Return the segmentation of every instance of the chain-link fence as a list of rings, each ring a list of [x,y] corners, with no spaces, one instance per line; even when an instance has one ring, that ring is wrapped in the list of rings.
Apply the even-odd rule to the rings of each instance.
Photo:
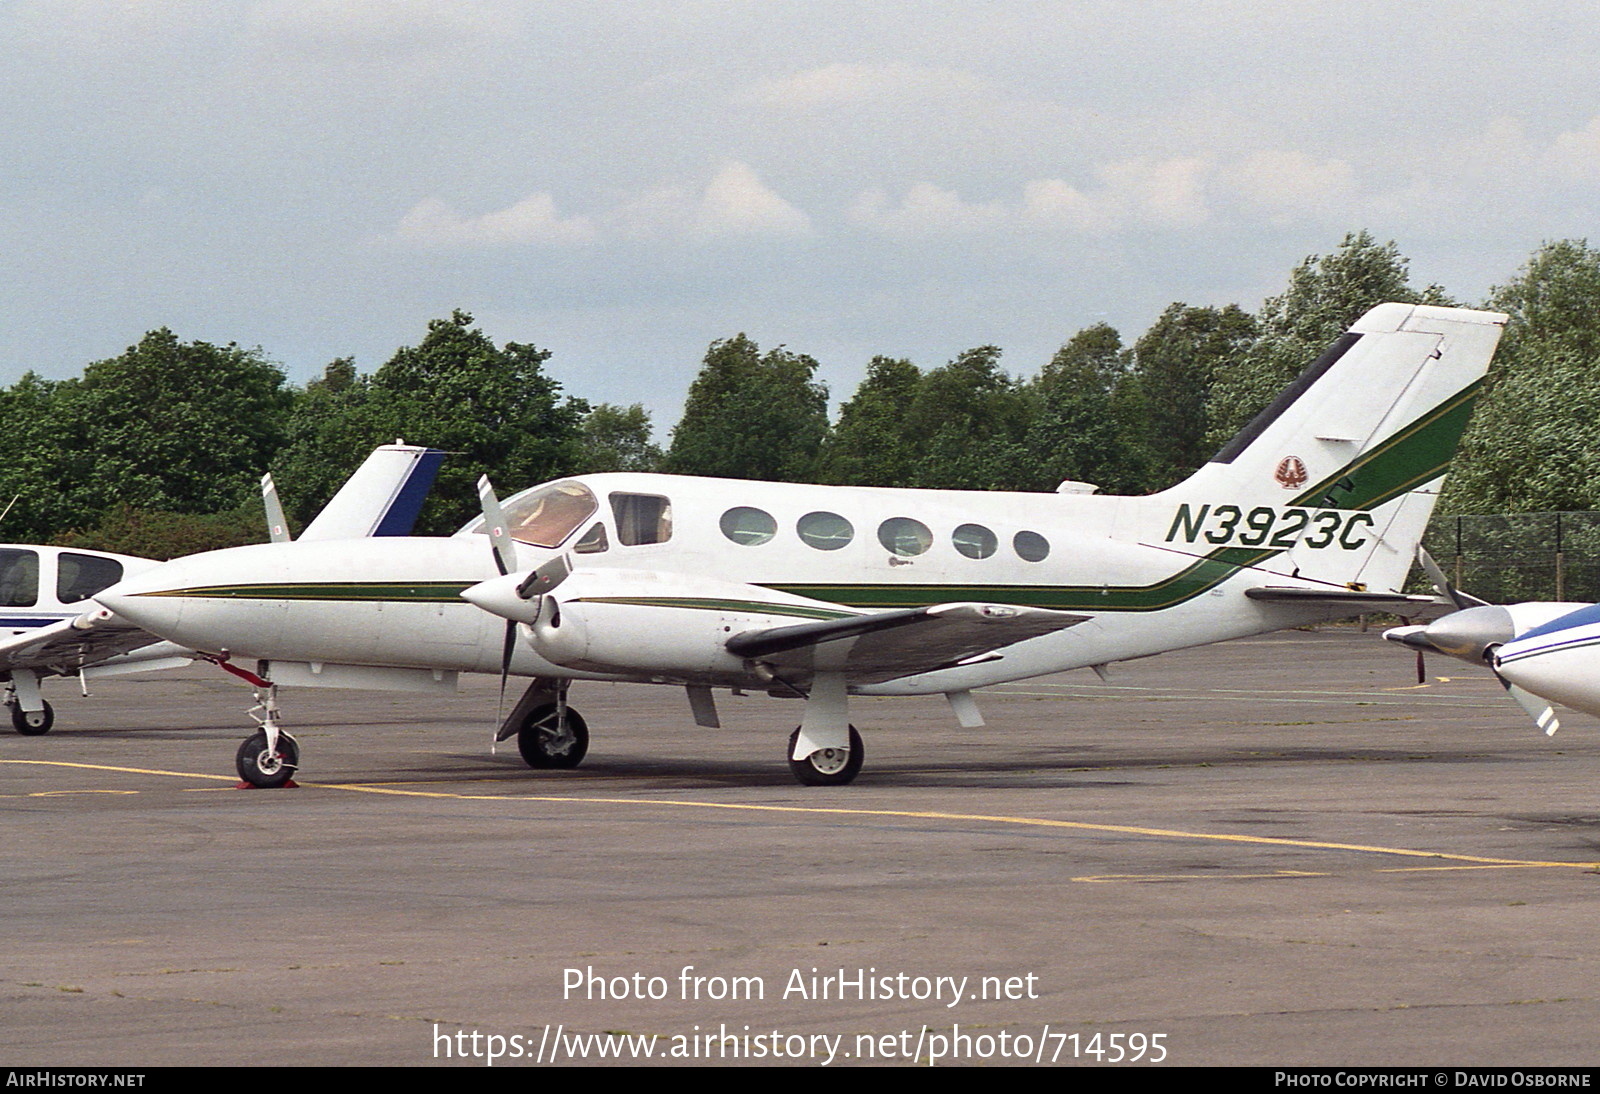
[[[1461,589],[1492,604],[1532,600],[1600,601],[1600,511],[1438,516],[1434,517],[1423,543],[1447,575]]]

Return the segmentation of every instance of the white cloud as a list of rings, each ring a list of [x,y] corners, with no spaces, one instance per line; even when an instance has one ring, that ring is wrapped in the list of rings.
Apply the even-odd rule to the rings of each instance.
[[[958,69],[894,63],[880,65],[836,63],[765,81],[751,89],[750,98],[768,105],[789,108],[806,108],[858,104],[864,102],[902,102],[984,91],[988,85],[971,74]]]
[[[859,196],[848,214],[853,222],[891,233],[936,235],[1006,226],[1034,231],[1102,234],[1132,227],[1190,227],[1209,219],[1203,186],[1210,168],[1206,161],[1193,158],[1158,160],[1142,158],[1099,165],[1095,172],[1100,185],[1086,191],[1057,178],[1031,180],[1023,185],[1020,202],[965,202],[958,194],[921,181],[911,187],[903,201],[893,206],[881,190],[870,190]]]
[[[391,236],[392,240],[427,249],[492,248],[525,245],[579,245],[610,237],[635,240],[696,239],[802,234],[810,230],[810,218],[762,182],[756,172],[746,164],[730,161],[719,168],[702,189],[665,187],[643,192],[598,215],[561,217],[550,194],[537,192],[506,208],[475,217],[464,216],[436,197],[421,201],[403,216]]]
[[[706,234],[799,233],[810,227],[809,217],[762,183],[755,171],[744,163],[730,162],[724,165],[710,181],[701,197],[696,214],[696,228]]]
[[[764,235],[796,235],[810,231],[810,217],[763,183],[750,165],[730,160],[724,164],[699,192],[683,187],[667,187],[649,191],[630,199],[604,218],[608,228],[627,238],[639,239],[678,236],[705,238]]]
[[[1584,182],[1600,180],[1600,116],[1596,116],[1581,128],[1556,135],[1543,157],[1543,164],[1552,174],[1563,180]]]
[[[1209,170],[1208,162],[1197,158],[1180,157],[1163,160],[1140,158],[1104,165],[1097,169],[1106,199],[1120,205],[1127,220],[1135,223],[1168,227],[1183,227],[1196,225],[1209,219],[1203,191],[1205,177]]]
[[[595,238],[595,229],[585,217],[561,218],[556,211],[553,198],[547,193],[535,193],[504,209],[475,217],[462,216],[438,199],[430,198],[413,207],[400,221],[394,234],[397,240],[420,247],[441,249],[508,246],[533,244],[556,245],[583,243]]]
[[[1044,230],[1095,233],[1107,231],[1115,225],[1113,210],[1104,202],[1059,179],[1043,179],[1026,182],[1023,192],[1022,215],[1030,226]]]
[[[1002,203],[967,203],[956,192],[940,189],[927,182],[920,182],[911,187],[903,201],[894,206],[890,205],[886,194],[880,190],[866,191],[855,201],[847,216],[855,223],[893,234],[914,235],[945,234],[975,231],[1003,224],[1011,213]]]
[[[1322,210],[1350,195],[1355,189],[1354,171],[1349,163],[1340,159],[1317,160],[1302,152],[1291,150],[1259,151],[1230,166],[1224,173],[1224,182],[1237,195],[1253,203],[1282,214],[1309,209]]]

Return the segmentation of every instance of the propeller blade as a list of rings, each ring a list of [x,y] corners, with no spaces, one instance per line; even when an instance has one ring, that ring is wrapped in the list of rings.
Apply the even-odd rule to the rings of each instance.
[[[1496,670],[1494,675],[1510,696],[1546,736],[1553,736],[1560,727],[1560,723],[1551,705],[1541,698],[1510,682]]]
[[[495,731],[497,743],[499,736],[499,730],[504,721],[504,703],[511,661],[515,650],[516,632],[516,622],[508,619],[505,625],[500,672]]]
[[[1446,598],[1459,610],[1471,607],[1487,606],[1487,602],[1462,592],[1451,583],[1426,549],[1419,546],[1417,554],[1420,562],[1438,594]]]
[[[515,549],[506,518],[487,475],[481,477],[478,483],[479,499],[498,571],[502,575],[512,572],[516,565]]]
[[[510,573],[516,564],[515,549],[506,518],[488,476],[484,474],[478,482],[479,499],[498,572],[502,575]],[[495,737],[491,747],[492,754],[498,741],[499,729],[504,720],[504,701],[511,661],[514,653],[516,636],[516,622],[508,619],[505,626],[500,669],[499,690],[494,731]]]
[[[563,582],[573,570],[567,555],[562,555],[548,561],[531,572],[526,579],[517,586],[516,594],[524,600],[531,600],[551,591]]]
[[[286,518],[271,473],[263,474],[261,482],[262,495],[270,542],[287,542],[291,539]]]

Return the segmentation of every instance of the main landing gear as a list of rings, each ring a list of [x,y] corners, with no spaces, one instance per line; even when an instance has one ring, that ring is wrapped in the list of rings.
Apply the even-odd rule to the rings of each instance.
[[[5,690],[5,705],[11,708],[11,727],[24,737],[41,737],[50,732],[51,726],[56,725],[56,713],[38,692],[38,673],[28,669],[19,669],[11,674],[11,679]]]
[[[794,758],[793,753],[801,732],[798,727],[789,737],[788,761],[791,772],[801,784],[809,786],[841,786],[851,783],[860,772],[864,759],[863,742],[855,727],[850,725],[847,748],[820,748],[799,759]]]
[[[52,706],[46,701],[41,700],[41,708],[33,711],[25,710],[14,701],[9,704],[12,724],[18,734],[30,736],[36,736],[48,733],[53,726],[54,716]]]
[[[576,710],[561,703],[550,703],[537,706],[525,715],[516,730],[519,752],[531,768],[576,768],[586,755],[589,739],[586,722]]]
[[[275,744],[269,743],[267,731],[260,730],[242,742],[236,754],[236,768],[242,780],[258,788],[277,788],[287,785],[298,767],[299,752],[296,740],[287,733],[277,732]]]
[[[582,716],[566,703],[566,681],[535,677],[509,716],[498,727],[495,736],[496,743],[515,736],[520,754],[529,766],[536,769],[569,769],[577,767],[586,756],[589,740],[587,725]]]
[[[37,673],[26,670],[18,670],[12,674],[4,701],[9,708],[12,724],[17,733],[28,736],[37,736],[45,734],[52,728],[54,719],[53,707],[40,695]]]

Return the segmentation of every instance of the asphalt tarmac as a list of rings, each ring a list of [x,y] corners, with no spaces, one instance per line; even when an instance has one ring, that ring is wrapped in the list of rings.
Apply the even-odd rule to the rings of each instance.
[[[105,680],[84,700],[71,680],[47,685],[57,725],[43,738],[0,733],[0,1065],[342,1064],[504,1066],[651,1061],[847,1066],[869,1063],[1545,1066],[1599,1064],[1600,724],[1575,714],[1553,740],[1536,733],[1488,675],[1439,657],[1416,688],[1411,656],[1368,633],[1328,630],[1241,641],[1119,666],[1108,685],[1085,671],[980,692],[987,728],[961,731],[941,698],[856,700],[868,758],[854,786],[813,790],[792,782],[782,754],[798,703],[719,694],[725,729],[695,730],[681,690],[576,684],[571,695],[594,734],[588,760],[575,772],[533,772],[510,746],[489,754],[497,682],[477,679],[455,697],[303,690],[284,694],[285,721],[303,749],[299,789],[236,790],[232,755],[247,729],[248,688],[211,667]]]

